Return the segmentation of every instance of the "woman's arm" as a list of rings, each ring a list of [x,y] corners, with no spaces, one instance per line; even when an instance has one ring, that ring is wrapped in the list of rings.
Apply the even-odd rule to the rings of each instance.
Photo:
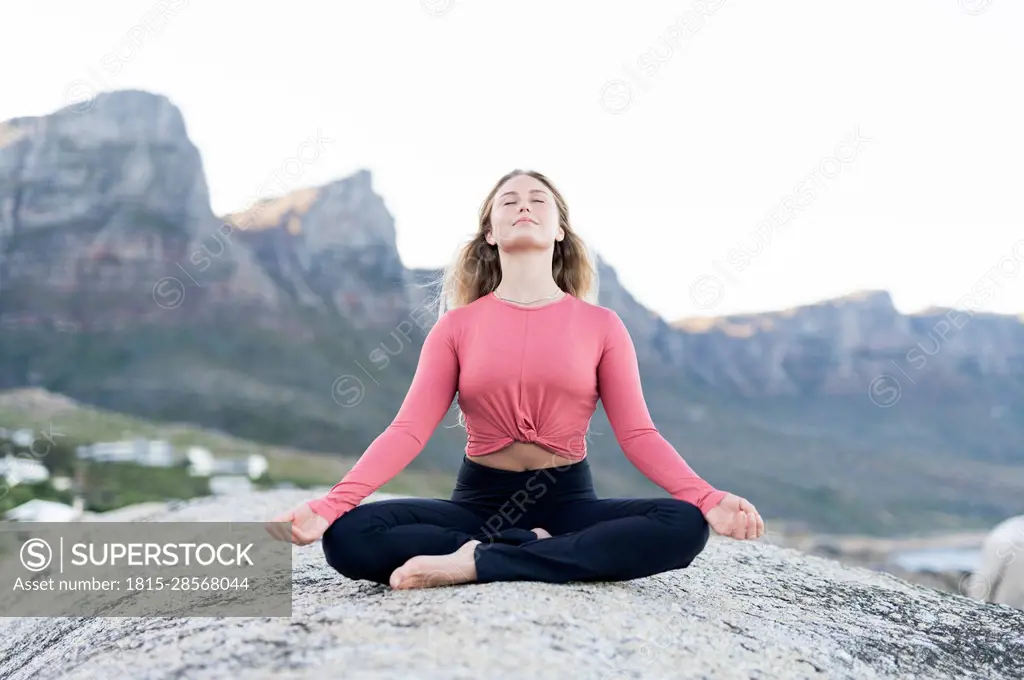
[[[418,455],[450,407],[457,388],[459,371],[452,312],[443,314],[427,334],[409,390],[394,420],[370,445],[345,477],[323,497],[309,502],[310,509],[331,523],[393,478]]]
[[[656,428],[649,413],[642,390],[634,344],[621,318],[613,310],[608,310],[609,320],[605,344],[597,370],[599,395],[617,439],[627,458],[646,476],[677,499],[693,503],[705,513],[718,504],[728,493],[717,490],[697,475]]]

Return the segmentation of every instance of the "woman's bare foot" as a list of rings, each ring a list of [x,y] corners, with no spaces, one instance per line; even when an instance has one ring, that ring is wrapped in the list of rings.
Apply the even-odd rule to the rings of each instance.
[[[390,584],[393,589],[403,589],[424,588],[454,585],[476,581],[476,573],[474,549],[481,541],[471,540],[449,555],[421,555],[412,558],[393,572],[390,578]]]
[[[531,530],[538,536],[538,540],[551,537],[551,534],[545,530],[541,528],[535,528]]]

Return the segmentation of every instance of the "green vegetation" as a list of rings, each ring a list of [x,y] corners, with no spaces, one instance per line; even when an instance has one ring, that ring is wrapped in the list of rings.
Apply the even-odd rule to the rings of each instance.
[[[185,466],[179,466],[166,468],[148,467],[127,463],[90,462],[85,466],[84,483],[85,493],[83,497],[86,510],[104,512],[133,504],[174,499],[188,499],[211,494],[207,477],[190,477]]]
[[[211,494],[208,477],[189,475],[185,464],[165,468],[143,466],[135,464],[79,460],[74,453],[77,446],[94,442],[141,438],[167,440],[180,449],[192,445],[208,447],[220,459],[259,453],[268,459],[268,471],[252,483],[258,488],[272,488],[283,481],[300,488],[319,488],[331,486],[347,472],[355,460],[277,448],[182,424],[161,424],[92,407],[70,405],[60,397],[38,400],[40,391],[0,392],[0,429],[32,429],[35,439],[28,447],[0,438],[0,457],[8,455],[41,462],[52,475],[71,478],[82,484],[84,506],[87,511],[103,512],[137,503],[194,498]],[[452,482],[450,476],[437,473],[410,471],[401,474],[383,488],[383,492],[403,495],[448,497]],[[33,499],[51,500],[71,504],[74,494],[70,491],[57,491],[47,482],[15,485],[7,490],[0,479],[0,514]],[[36,396],[35,408],[26,408],[32,402],[29,395]]]
[[[40,462],[52,476],[48,481],[30,484],[17,484],[12,487],[0,486],[0,507],[0,514],[32,499],[52,500],[70,504],[75,494],[73,490],[59,491],[52,487],[53,477],[63,477],[74,480],[81,493],[85,509],[94,512],[102,512],[136,503],[174,499],[186,499],[210,494],[208,480],[203,477],[190,477],[184,465],[165,468],[140,466],[135,464],[98,462],[78,459],[74,449],[84,440],[53,429],[47,430],[41,429],[36,432],[37,438],[28,446],[20,446],[7,439],[0,439],[0,455]]]
[[[12,509],[34,499],[47,500],[64,503],[70,505],[72,501],[72,493],[55,491],[47,482],[32,484],[20,484],[8,489],[6,494],[0,495],[0,516]],[[4,491],[6,484],[0,480],[0,492]]]

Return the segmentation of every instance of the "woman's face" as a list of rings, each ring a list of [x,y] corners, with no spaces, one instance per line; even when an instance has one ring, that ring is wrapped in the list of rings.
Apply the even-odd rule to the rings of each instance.
[[[492,229],[485,237],[490,245],[499,245],[502,250],[509,251],[527,249],[548,249],[553,247],[553,242],[564,239],[564,231],[559,224],[559,217],[557,205],[552,194],[545,184],[528,175],[518,175],[509,179],[498,189],[492,206],[490,218]]]

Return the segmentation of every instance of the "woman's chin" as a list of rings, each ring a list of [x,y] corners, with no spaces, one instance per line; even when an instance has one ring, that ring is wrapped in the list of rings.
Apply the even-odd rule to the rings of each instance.
[[[521,228],[517,228],[514,232],[501,239],[500,244],[503,250],[509,252],[513,252],[519,250],[542,250],[550,247],[554,239],[552,238],[546,241],[535,231]]]

